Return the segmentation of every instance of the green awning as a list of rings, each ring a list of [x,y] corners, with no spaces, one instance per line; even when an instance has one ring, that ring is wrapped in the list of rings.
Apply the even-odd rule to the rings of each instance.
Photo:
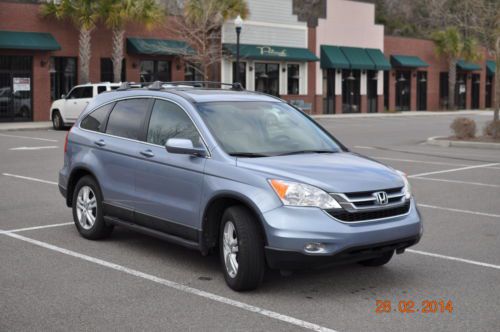
[[[491,60],[487,60],[486,63],[487,70],[488,74],[492,76],[496,74],[496,65],[495,61]]]
[[[460,60],[457,62],[457,66],[460,70],[467,71],[477,71],[481,70],[481,66],[478,64],[473,63],[462,60]]]
[[[350,69],[371,70],[375,70],[376,66],[369,56],[365,49],[361,48],[351,47],[341,47],[342,51],[348,60],[350,64]]]
[[[417,56],[397,55],[392,55],[391,58],[391,62],[393,66],[398,67],[418,68],[419,67],[427,67],[430,65]]]
[[[0,49],[12,49],[35,50],[55,51],[61,49],[61,47],[53,36],[49,33],[29,32],[7,31],[0,31]]]
[[[378,49],[366,49],[366,51],[371,59],[374,63],[376,67],[377,70],[389,70],[391,69],[391,65],[389,61],[385,58],[384,54]]]
[[[131,54],[163,55],[188,55],[194,52],[192,48],[184,41],[173,40],[157,39],[135,38],[127,38],[127,52]]]
[[[261,45],[251,44],[240,44],[240,57],[243,59],[266,60],[289,61],[316,61],[320,60],[308,49],[304,48],[287,47],[277,46]],[[223,49],[228,53],[235,57],[236,53],[236,44],[227,43],[223,44]]]
[[[320,50],[320,55],[321,59],[320,66],[323,69],[328,69],[332,68],[337,69],[350,69],[350,64],[344,54],[338,46],[321,45]]]

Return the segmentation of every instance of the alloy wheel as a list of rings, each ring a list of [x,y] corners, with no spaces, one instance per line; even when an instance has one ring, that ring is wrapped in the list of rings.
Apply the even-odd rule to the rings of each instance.
[[[227,221],[224,226],[223,237],[223,249],[224,261],[226,269],[228,274],[231,278],[235,278],[238,272],[238,251],[239,249],[238,244],[238,240],[236,230],[233,221]]]
[[[92,228],[95,223],[97,216],[97,199],[95,194],[93,190],[88,186],[82,186],[79,191],[77,197],[76,209],[78,222],[83,229],[88,230]]]

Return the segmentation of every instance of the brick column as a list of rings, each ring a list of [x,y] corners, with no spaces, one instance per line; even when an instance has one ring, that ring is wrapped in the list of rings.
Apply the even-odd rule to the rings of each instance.
[[[32,82],[31,86],[32,92],[32,102],[33,110],[32,108],[33,121],[48,121],[50,117],[51,96],[50,89],[50,82],[49,63],[50,55],[46,52],[38,52],[33,54],[33,63]],[[41,62],[45,62],[42,68]]]
[[[395,74],[395,71],[390,71],[389,74],[389,78],[388,82],[389,86],[389,110],[395,110],[396,108],[396,97],[395,99],[396,93],[396,79],[393,75]]]
[[[416,71],[412,71],[410,72],[411,82],[411,86],[410,105],[410,110],[412,111],[416,111],[417,109],[417,82]]]
[[[487,72],[485,67],[484,67],[481,73],[479,91],[479,96],[480,100],[479,101],[479,105],[480,109],[485,109],[485,104],[486,84],[486,78]]]
[[[467,73],[466,76],[466,97],[465,108],[468,109],[472,109],[472,79],[468,77],[472,75],[471,73]]]
[[[367,95],[361,95],[360,102],[360,107],[361,113],[367,113],[368,111],[368,100]]]
[[[384,95],[377,95],[377,112],[384,112]]]
[[[311,98],[312,102],[312,106],[311,110],[313,114],[320,114],[323,112],[323,108],[322,103],[318,103],[316,98],[314,98],[316,94],[316,70],[317,62],[307,62],[307,95]],[[316,54],[316,27],[308,27],[308,49],[314,54]]]
[[[341,114],[342,112],[342,95],[335,95],[335,113],[337,114]]]

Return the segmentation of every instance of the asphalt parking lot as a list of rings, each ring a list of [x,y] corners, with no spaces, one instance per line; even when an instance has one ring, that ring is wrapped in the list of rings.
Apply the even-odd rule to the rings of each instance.
[[[62,164],[65,132],[41,130],[0,132],[0,331],[43,330],[65,331],[74,330],[266,330],[409,331],[499,331],[500,322],[500,150],[431,147],[424,143],[427,137],[447,134],[454,115],[341,118],[320,119],[321,123],[351,149],[379,160],[408,174],[424,220],[424,235],[420,243],[381,268],[372,268],[350,265],[323,270],[301,271],[284,278],[277,272],[268,273],[263,284],[256,292],[235,293],[226,286],[216,256],[203,257],[197,252],[118,228],[108,240],[88,241],[79,236],[72,222],[71,210],[66,207],[57,187],[57,173]],[[453,312],[422,313],[422,301],[452,301]],[[415,313],[401,313],[397,305],[411,301],[415,303]],[[377,301],[392,301],[390,312],[376,313]],[[491,113],[481,112],[474,116],[480,129]]]

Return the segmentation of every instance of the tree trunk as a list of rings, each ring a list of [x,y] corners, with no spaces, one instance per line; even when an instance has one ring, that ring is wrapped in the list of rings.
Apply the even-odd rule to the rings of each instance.
[[[93,28],[88,29],[81,26],[79,36],[79,71],[78,80],[79,84],[82,84],[90,82],[89,70],[91,54],[91,35]]]
[[[455,109],[455,99],[456,81],[456,77],[457,73],[456,68],[456,59],[450,59],[449,62],[448,84],[448,109],[453,110]]]
[[[125,30],[122,28],[116,28],[118,29],[113,29],[112,34],[112,52],[113,74],[113,81],[116,83],[121,81],[122,64],[124,56],[123,57],[124,49],[124,38]]]

